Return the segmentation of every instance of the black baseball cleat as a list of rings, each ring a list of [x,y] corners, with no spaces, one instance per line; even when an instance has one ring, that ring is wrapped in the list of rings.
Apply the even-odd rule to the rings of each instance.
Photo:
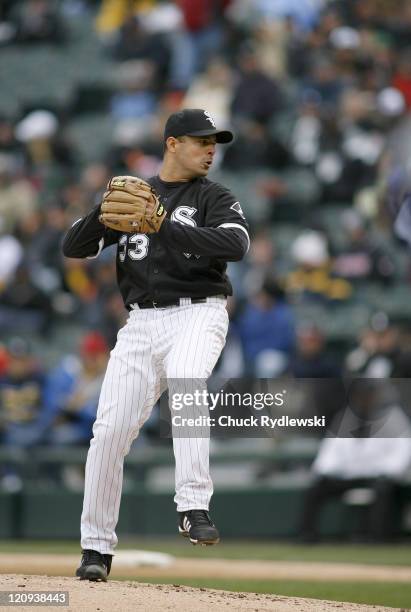
[[[90,549],[82,550],[82,557],[81,564],[76,571],[76,576],[82,580],[97,581],[106,581],[111,569],[112,555],[106,555]]]
[[[204,510],[195,509],[182,512],[179,512],[179,533],[183,536],[189,538],[192,544],[210,545],[217,544],[220,539],[218,530],[211,520],[208,511]]]

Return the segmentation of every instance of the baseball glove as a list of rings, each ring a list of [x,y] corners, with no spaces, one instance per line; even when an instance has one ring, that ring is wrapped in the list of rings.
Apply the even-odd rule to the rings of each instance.
[[[107,190],[104,194],[101,206],[99,221],[107,227],[121,232],[132,233],[153,233],[158,232],[167,213],[150,184],[140,178],[129,176],[116,176],[111,179],[107,186]]]

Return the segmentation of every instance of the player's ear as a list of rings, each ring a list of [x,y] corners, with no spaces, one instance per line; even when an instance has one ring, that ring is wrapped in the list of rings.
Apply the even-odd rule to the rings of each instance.
[[[171,136],[167,138],[167,139],[165,142],[165,151],[175,152],[176,146],[178,142],[177,138]]]

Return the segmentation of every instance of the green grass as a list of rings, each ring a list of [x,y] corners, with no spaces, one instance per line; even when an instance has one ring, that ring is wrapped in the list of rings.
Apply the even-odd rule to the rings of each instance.
[[[351,544],[325,544],[313,546],[309,545],[303,546],[277,542],[241,541],[224,540],[219,546],[203,548],[189,545],[187,540],[174,538],[160,540],[151,538],[128,539],[123,537],[120,543],[119,550],[130,549],[141,549],[164,552],[180,557],[242,559],[311,562],[350,563],[358,563],[372,565],[388,565],[411,566],[411,550],[409,545],[404,544],[400,545],[375,546]],[[79,553],[79,543],[71,541],[46,541],[2,540],[0,544],[0,552],[42,552]]]
[[[373,565],[386,565],[411,566],[411,551],[409,545],[374,546],[350,544],[325,544],[313,546],[292,545],[281,542],[241,541],[224,540],[218,547],[193,547],[181,538],[160,539],[146,538],[122,538],[119,550],[124,550],[129,548],[165,552],[177,557],[258,560],[294,561],[299,562],[354,563]],[[281,595],[313,598],[406,608],[411,606],[411,584],[390,582],[356,582],[288,580],[246,580],[206,578],[200,579],[144,577],[142,582],[181,584],[190,586]],[[71,541],[19,541],[2,540],[0,544],[0,552],[42,553],[79,553],[79,543]]]
[[[195,587],[201,587],[234,591],[240,591],[297,597],[301,597],[367,604],[401,608],[406,608],[411,605],[411,584],[402,583],[348,582],[325,582],[268,580],[248,581],[229,579],[203,579],[161,578],[161,582],[158,578],[145,578],[141,582],[177,584]]]

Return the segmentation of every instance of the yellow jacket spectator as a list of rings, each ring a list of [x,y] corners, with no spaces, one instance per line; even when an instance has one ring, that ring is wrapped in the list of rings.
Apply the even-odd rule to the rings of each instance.
[[[325,237],[320,232],[312,231],[305,231],[296,238],[291,248],[291,254],[298,267],[289,274],[284,281],[287,293],[298,295],[302,299],[321,298],[332,301],[337,300],[345,300],[351,297],[353,290],[351,284],[344,279],[331,276],[331,264]]]
[[[96,18],[96,30],[102,35],[109,35],[113,33],[122,26],[125,21],[130,15],[143,13],[148,11],[156,5],[156,0],[103,0],[100,9]]]

